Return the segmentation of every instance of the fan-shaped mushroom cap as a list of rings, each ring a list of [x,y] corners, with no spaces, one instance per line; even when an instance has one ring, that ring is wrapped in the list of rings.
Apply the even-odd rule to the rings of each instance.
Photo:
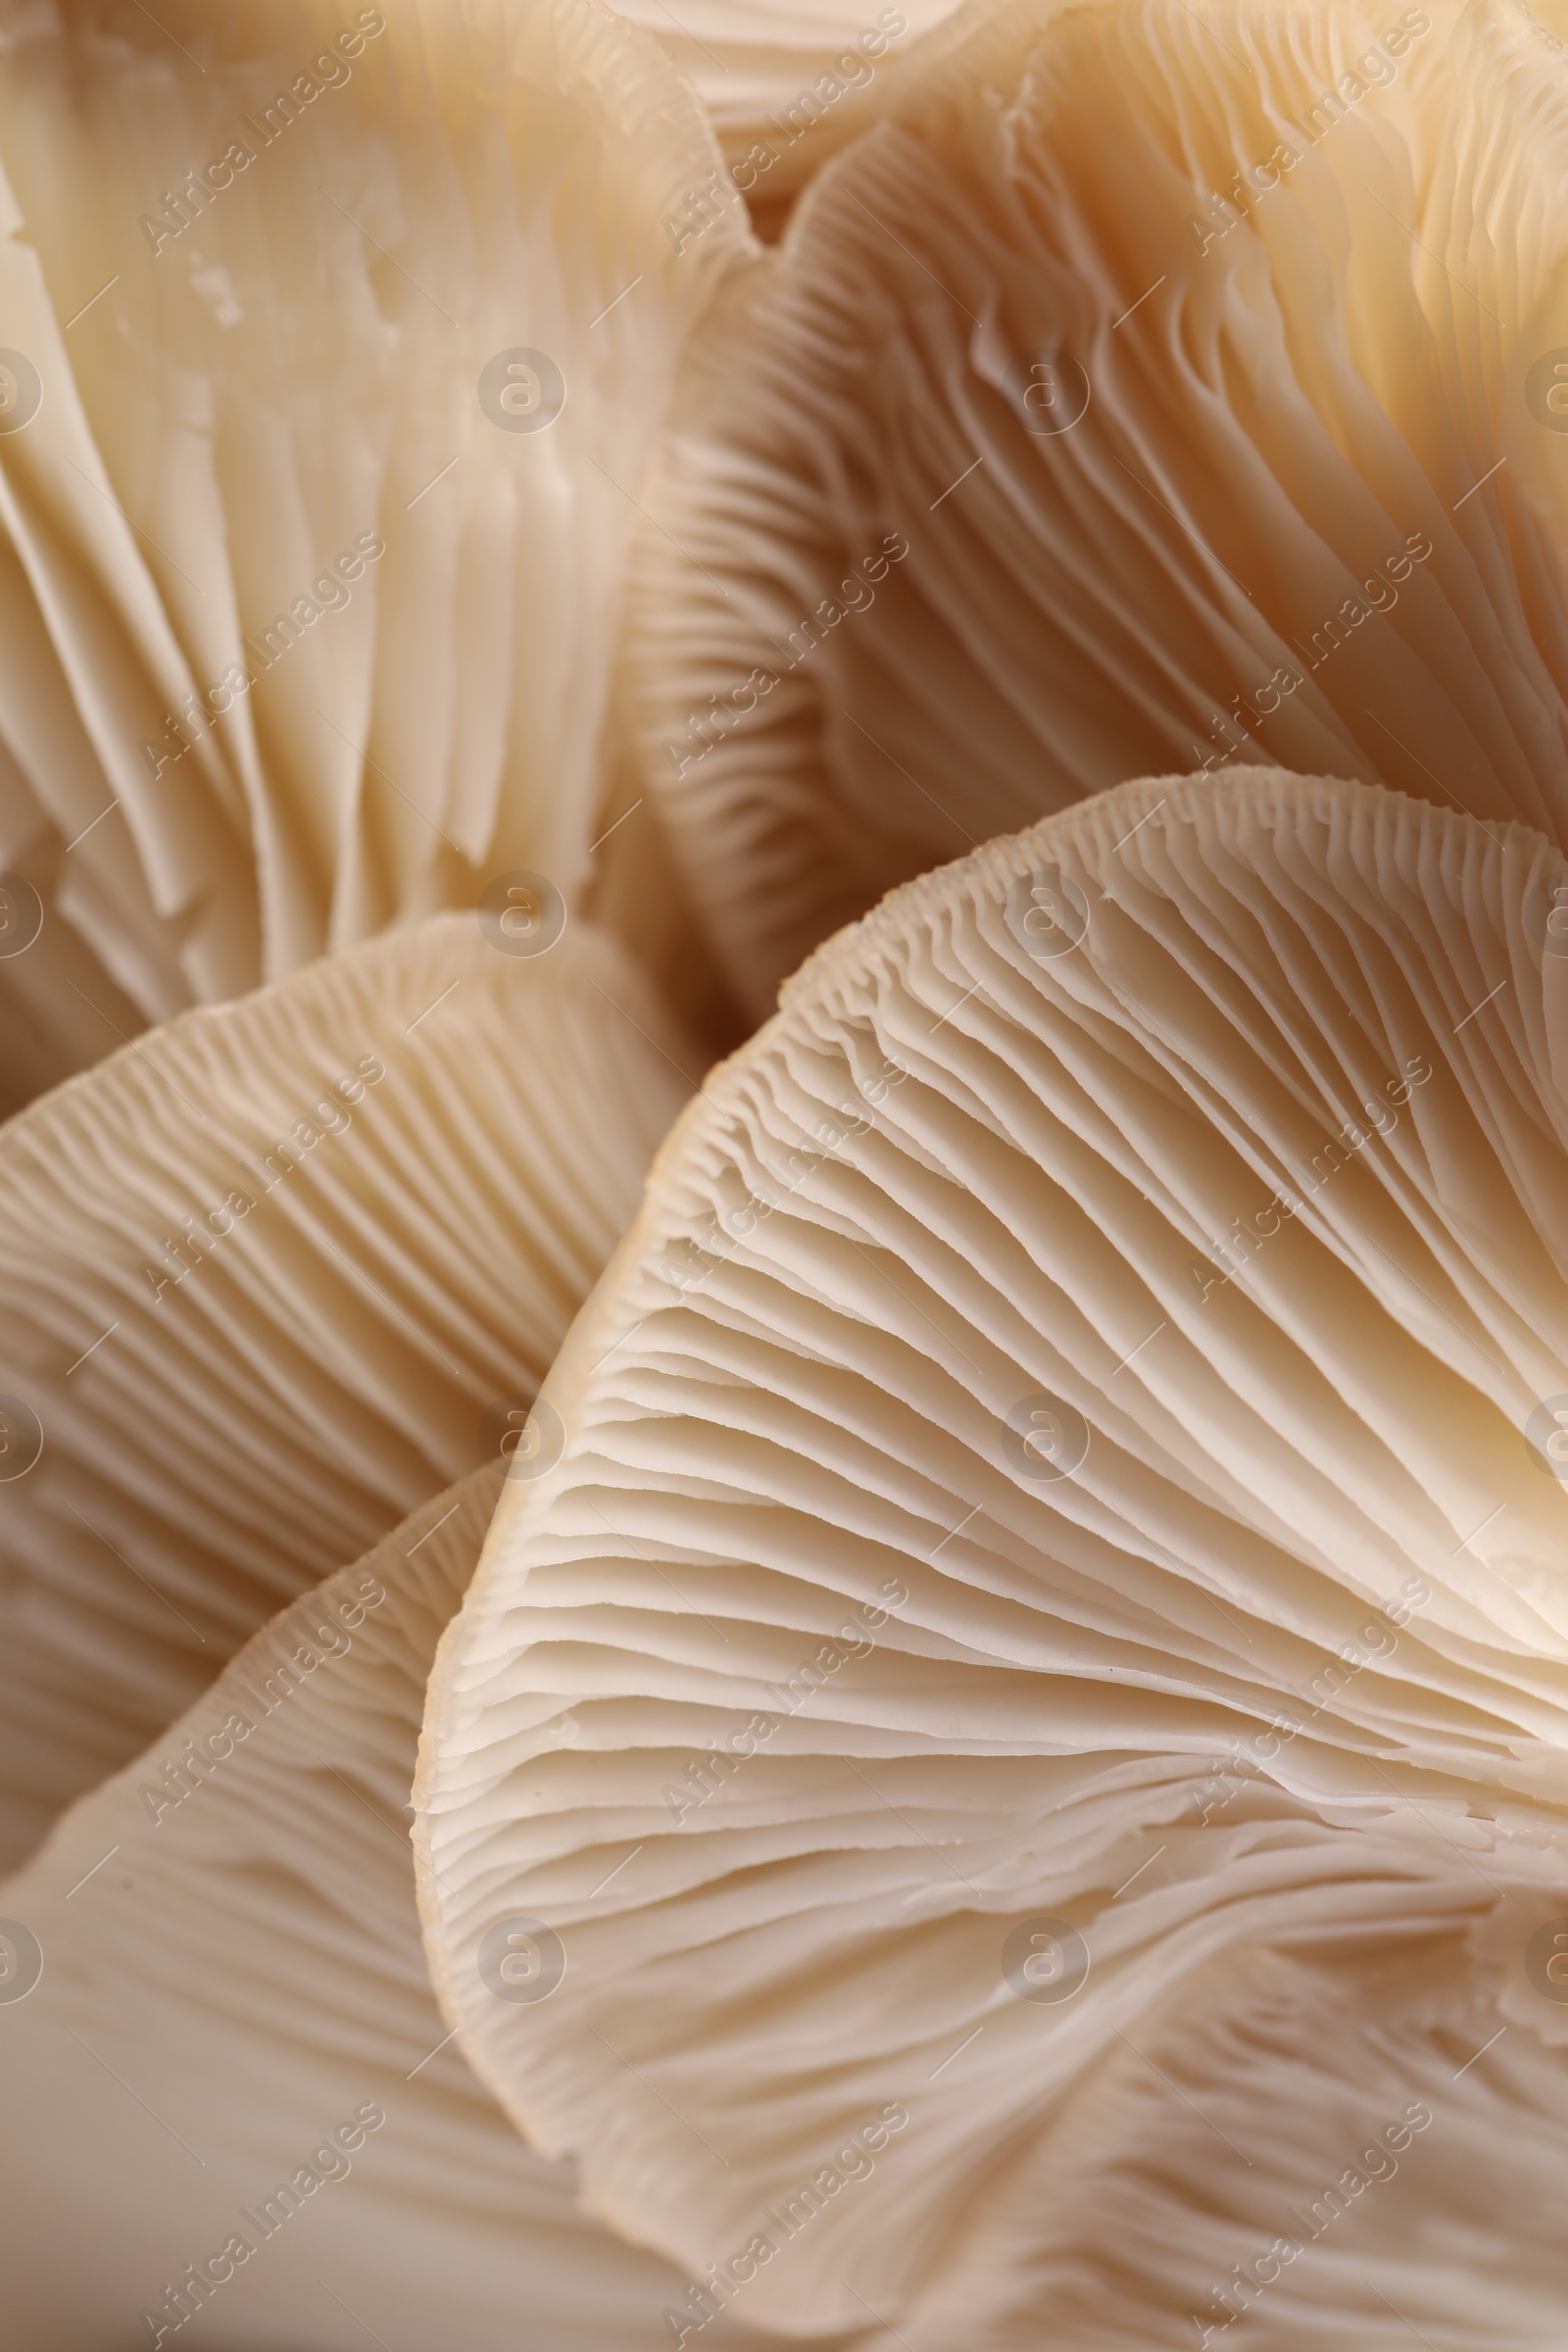
[[[1568,326],[1561,220],[1534,191],[1557,184],[1568,158],[1568,60],[1526,11],[1486,0],[1384,12],[1242,0],[1198,13],[1178,0],[1078,8],[1026,0],[931,34],[873,127],[814,184],[778,256],[727,288],[691,346],[638,542],[628,659],[645,779],[663,807],[733,986],[759,1018],[805,951],[897,881],[1126,776],[1244,758],[1377,780],[1487,818],[1513,815],[1568,839],[1564,536]]]
[[[0,352],[0,856],[147,1019],[236,993],[403,917],[473,902],[479,875],[539,868],[575,904],[599,834],[610,650],[639,472],[686,328],[750,241],[738,204],[694,246],[679,251],[663,222],[719,156],[698,102],[650,37],[588,0],[397,0],[348,13],[308,0],[215,12],[194,0],[149,12],[99,0],[15,20],[0,104],[0,282],[9,350]],[[46,996],[55,1075],[104,1052],[113,1033],[59,983]],[[606,851],[638,842],[639,817]]]
[[[27,1868],[0,1890],[0,2077],[8,2122],[0,2219],[12,2340],[67,2352],[174,2340],[184,2308],[225,2346],[339,2350],[368,2340],[445,2342],[475,2352],[515,2346],[520,2314],[533,2341],[610,2352],[667,2344],[662,2314],[684,2285],[654,2257],[613,2240],[574,2209],[569,2172],[528,2151],[451,2046],[423,1971],[405,1809],[424,1686],[436,1640],[470,1574],[501,1477],[483,1469],[426,1505],[354,1567],[336,1573],[255,1637],[194,1709],[124,1772],[74,1807]]]
[[[867,124],[915,36],[954,12],[954,0],[905,0],[905,5],[868,7],[865,0],[815,0],[802,8],[778,0],[697,0],[675,18],[661,0],[629,0],[620,13],[659,36],[671,59],[694,80],[718,133],[733,185],[743,191],[754,220],[770,225],[826,160]],[[693,209],[682,225],[700,228],[703,213]],[[726,201],[722,182],[708,192],[709,200]]]
[[[32,1106],[0,1131],[0,1285],[8,1303],[0,1350],[0,1783],[6,1858],[24,1854],[61,1803],[132,1755],[275,1609],[516,1433],[563,1335],[633,1210],[648,1160],[702,1065],[613,944],[574,925],[543,956],[499,952],[472,913],[441,915],[314,966],[237,1004],[192,1011]]]
[[[1300,2235],[1281,2209],[1354,2161],[1357,2133],[1427,2099],[1442,2124],[1420,2178],[1426,2222],[1399,2197],[1371,2196],[1335,2241],[1336,2261],[1277,2280],[1257,2324],[1298,2348],[1311,2324],[1380,2341],[1381,2308],[1337,2249],[1430,2267],[1416,2323],[1465,2286],[1466,2230],[1505,2229],[1517,2278],[1498,2341],[1539,2341],[1560,2263],[1561,2124],[1568,2095],[1539,1939],[1554,1919],[1568,1951],[1568,882],[1563,860],[1519,825],[1494,829],[1372,786],[1240,769],[1115,790],[898,892],[803,969],[777,1017],[710,1079],[657,1161],[640,1217],[570,1335],[544,1393],[565,1430],[558,1466],[503,1499],[478,1576],[437,1657],[420,1754],[421,1887],[436,1983],[468,2051],[541,2146],[579,2153],[586,2196],[615,2226],[699,2267],[767,2237],[732,2295],[751,2320],[804,2330],[846,2323],[864,2302],[916,2345],[1190,2342],[1193,2278]],[[481,1940],[508,1912],[546,1922],[567,1957],[549,2008],[505,2010],[482,1996]],[[1085,2316],[1089,2284],[1115,2285],[1112,2318]]]

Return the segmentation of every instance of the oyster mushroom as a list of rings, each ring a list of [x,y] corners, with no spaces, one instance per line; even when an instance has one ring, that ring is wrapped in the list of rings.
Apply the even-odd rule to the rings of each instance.
[[[1529,12],[1477,0],[1370,15],[1335,0],[1309,11],[1246,0],[1197,14],[1180,0],[1073,8],[1025,0],[954,20],[912,58],[872,128],[818,178],[775,258],[726,286],[690,347],[637,540],[626,663],[646,789],[660,801],[734,992],[755,1019],[807,950],[899,880],[1130,775],[1247,760],[1377,781],[1491,820],[1514,815],[1565,840],[1564,478],[1568,339],[1558,229],[1528,193],[1561,173],[1568,63]]]
[[[235,1004],[191,1011],[29,1107],[0,1130],[0,1282],[8,1304],[0,1352],[0,1558],[4,1558],[0,1772],[6,1858],[21,1859],[62,1802],[121,1764],[183,1707],[268,1616],[449,1481],[523,1438],[529,1403],[562,1336],[634,1208],[647,1160],[702,1066],[621,950],[575,924],[545,955],[499,953],[501,915],[443,914],[322,961]]]
[[[360,1561],[325,1580],[257,1634],[196,1705],[118,1777],[74,1805],[34,1860],[0,1890],[0,2076],[9,2122],[0,2213],[9,2321],[18,2341],[86,2352],[108,2343],[173,2344],[190,2319],[220,2343],[324,2348],[421,2337],[485,2352],[515,2344],[519,2310],[537,2340],[607,2352],[663,2344],[661,2315],[677,2284],[666,2265],[612,2238],[574,2209],[570,2172],[528,2151],[450,2044],[424,1975],[404,1809],[433,1645],[471,1570],[501,1477],[486,1468],[429,1502]],[[91,2218],[91,2259],[77,2259],[83,2216]]]
[[[671,59],[696,84],[718,135],[728,177],[716,175],[691,191],[687,204],[668,223],[678,243],[705,232],[719,210],[741,198],[763,235],[775,234],[797,196],[817,169],[868,124],[915,37],[953,13],[954,0],[906,0],[906,5],[867,7],[864,0],[827,0],[804,9],[778,5],[776,0],[702,0],[675,18],[661,0],[630,0],[620,13],[658,36]]]
[[[156,14],[100,0],[16,21],[0,96],[0,274],[10,350],[0,355],[0,678],[7,805],[0,849],[44,934],[15,961],[0,953],[0,990],[51,956],[74,984],[23,989],[51,1078],[111,1049],[127,999],[145,1020],[236,993],[406,917],[471,901],[496,871],[542,869],[575,906],[591,880],[615,770],[603,739],[623,550],[640,469],[685,329],[751,241],[738,217],[677,253],[662,220],[718,155],[698,104],[652,39],[588,0],[516,8],[492,0],[395,0],[348,14],[301,0],[219,16],[182,0]],[[604,849],[646,869],[652,852],[638,816]]]
[[[1255,2304],[1260,2341],[1395,2340],[1381,2296],[1437,2343],[1471,2343],[1546,2341],[1565,2283],[1558,2229],[1568,2080],[1538,1938],[1568,1927],[1568,1615],[1559,1565],[1568,1523],[1568,1255],[1561,852],[1520,824],[1495,829],[1374,786],[1245,769],[1111,791],[902,890],[805,966],[770,1023],[709,1082],[655,1164],[645,1203],[545,1386],[566,1439],[551,1475],[504,1496],[475,1580],[437,1655],[416,1787],[422,1905],[442,2007],[479,2071],[539,2146],[578,2157],[589,2210],[678,2260],[718,2308],[801,2333],[874,2314],[913,2345],[1187,2342]],[[1434,2125],[1401,2187],[1344,2189],[1324,2262],[1254,2264],[1320,2191],[1412,2107]],[[507,2010],[485,1997],[476,1958],[499,1916],[547,1922],[567,1962],[547,2008]]]

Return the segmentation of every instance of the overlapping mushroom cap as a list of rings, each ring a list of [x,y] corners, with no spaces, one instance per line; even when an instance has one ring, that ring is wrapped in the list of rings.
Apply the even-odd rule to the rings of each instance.
[[[1568,2104],[1568,904],[1563,564],[1568,59],[1518,0],[1405,7],[1040,0],[783,18],[719,0],[650,37],[587,0],[389,0],[343,23],[305,0],[229,14],[99,1],[16,21],[0,84],[0,1000],[22,1009],[12,1099],[122,1037],[123,1053],[0,1131],[0,1278],[17,1308],[0,1412],[8,1735],[0,1781],[15,1850],[106,1768],[0,1899],[0,2050],[17,2315],[62,2352],[201,2323],[255,2352],[416,2332],[632,2351],[741,2328],[938,2352],[1252,2342],[1537,2352],[1561,2334]],[[905,890],[816,956],[674,1132],[634,1226],[534,1396],[698,1064],[650,987],[574,919],[608,844],[600,909],[698,999],[706,976],[638,805],[658,802],[742,1008],[884,887],[994,830],[1065,809]],[[140,1022],[327,952],[262,998],[124,1043]],[[631,514],[642,509],[622,696],[609,674]],[[418,1952],[402,1816],[427,1676],[418,1786]],[[866,130],[810,190],[778,257],[757,251],[829,150]],[[532,2149],[474,2092],[457,2039]],[[639,469],[675,386],[656,484]]]
[[[626,527],[682,335],[750,240],[739,207],[682,251],[662,223],[719,157],[697,101],[651,38],[589,0],[396,0],[347,13],[297,0],[239,11],[95,3],[15,20],[0,89],[0,272],[7,349],[0,353],[0,862],[19,878],[0,905],[0,988],[39,1032],[18,1091],[98,1058],[121,1029],[244,989],[402,917],[471,902],[492,873],[537,867],[571,899],[583,888],[612,773],[603,742]]]
[[[1396,2340],[1382,2297],[1439,2344],[1544,2342],[1561,2303],[1566,2066],[1550,1936],[1568,1932],[1568,1606],[1561,1578],[1568,1389],[1567,995],[1561,853],[1520,824],[1490,827],[1375,787],[1245,769],[1111,792],[904,890],[808,964],[770,1024],[707,1085],[654,1168],[646,1203],[546,1384],[565,1436],[559,1467],[505,1495],[478,1575],[436,1661],[416,1786],[427,1936],[445,2011],[483,2074],[542,2147],[578,2154],[590,2209],[678,2258],[715,2307],[804,2332],[878,2314],[914,2344],[1179,2343],[1254,2304],[1258,2341]],[[532,2002],[494,1999],[485,1973],[507,1933],[530,1937]],[[1348,2171],[1321,2229],[1302,2216]]]
[[[1514,815],[1566,839],[1564,546],[1568,302],[1558,187],[1568,159],[1568,57],[1525,8],[1489,0],[1387,10],[1238,0],[1196,14],[1183,0],[1015,1],[929,35],[871,130],[816,182],[776,258],[727,287],[689,352],[641,534],[628,658],[645,779],[665,809],[737,994],[759,1019],[803,953],[897,881],[1129,775],[1249,758],[1386,783],[1486,818]]]
[[[0,1624],[2,1858],[20,1860],[63,1802],[134,1754],[271,1613],[453,1478],[520,1442],[529,1403],[565,1330],[632,1212],[649,1159],[702,1062],[613,943],[572,923],[543,954],[510,908],[495,916],[442,915],[323,961],[234,1005],[194,1010],[43,1100],[0,1129]]]
[[[569,2171],[529,2152],[449,2044],[423,1969],[404,1814],[425,1680],[436,1641],[470,1574],[501,1475],[481,1469],[421,1509],[356,1565],[338,1571],[256,1636],[193,1710],[122,1774],[77,1805],[27,1868],[0,1890],[0,2082],[8,2123],[0,2216],[11,2340],[66,2352],[172,2341],[188,2320],[231,2347],[441,2340],[481,2352],[515,2346],[520,2313],[536,2340],[604,2352],[655,2352],[677,2282],[664,2266],[599,2230],[574,2208]]]

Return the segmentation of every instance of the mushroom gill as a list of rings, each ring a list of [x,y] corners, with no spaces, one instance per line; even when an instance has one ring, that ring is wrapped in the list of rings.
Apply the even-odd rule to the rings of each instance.
[[[660,0],[629,0],[619,13],[658,36],[669,57],[696,85],[721,143],[726,171],[694,187],[668,224],[677,244],[706,232],[719,209],[741,201],[763,236],[775,235],[802,189],[826,161],[872,121],[915,37],[954,13],[954,0],[904,0],[903,6],[870,5],[870,0],[811,0],[808,6],[786,5],[784,0],[690,0],[677,19]]]
[[[691,343],[636,543],[626,660],[645,785],[662,807],[734,991],[757,1019],[804,952],[896,882],[1130,775],[1247,760],[1360,778],[1566,839],[1564,560],[1568,289],[1559,189],[1568,167],[1568,67],[1560,41],[1505,0],[1409,7],[1133,0],[1099,7],[1017,0],[959,17],[922,43],[866,134],[814,182],[777,255],[728,283]]]
[[[507,936],[515,907],[440,915],[318,963],[232,1005],[193,1009],[40,1101],[0,1129],[0,1855],[20,1860],[63,1802],[122,1763],[182,1708],[267,1617],[452,1479],[523,1440],[528,1406],[563,1335],[633,1211],[649,1157],[702,1066],[621,950],[572,923],[548,951],[548,927]]]
[[[671,2333],[684,2344],[720,2311],[802,2334],[875,2316],[914,2348],[1205,2343],[1245,2311],[1260,2344],[1399,2341],[1385,2303],[1445,2350],[1550,2341],[1562,2307],[1568,2022],[1544,1966],[1567,1939],[1568,1208],[1562,853],[1521,824],[1487,825],[1372,785],[1239,769],[1126,785],[902,889],[805,966],[769,1025],[707,1082],[654,1166],[643,1210],[575,1325],[543,1394],[565,1435],[551,1474],[509,1491],[432,1676],[416,1792],[422,1912],[442,2007],[478,2070],[540,2147],[578,2158],[587,2207],[688,2271]],[[564,1959],[547,2002],[507,2008],[484,1991],[485,1939],[514,1913],[543,1924]]]
[[[0,354],[0,856],[20,916],[0,906],[0,992],[38,1031],[20,1086],[84,1066],[139,1022],[240,992],[400,919],[469,903],[496,871],[542,869],[574,906],[589,883],[613,767],[603,743],[623,550],[641,467],[686,328],[751,241],[738,211],[680,252],[662,222],[718,155],[698,102],[650,37],[588,0],[394,0],[350,12],[298,0],[218,11],[189,0],[158,10],[88,0],[15,16],[0,83],[0,283],[8,349]],[[609,845],[647,868],[646,816]]]
[[[188,2322],[227,2346],[308,2344],[317,2352],[420,2340],[490,2352],[516,2345],[520,2313],[533,2340],[593,2352],[656,2352],[674,2278],[654,2257],[614,2240],[574,2208],[570,2171],[529,2151],[449,2043],[423,1969],[405,1809],[429,1659],[475,1560],[501,1474],[482,1468],[429,1502],[355,1565],[337,1571],[257,1634],[196,1705],[117,1777],[74,1806],[26,1868],[0,1887],[0,2089],[8,2121],[0,2209],[9,2340],[62,2352],[175,2342]]]

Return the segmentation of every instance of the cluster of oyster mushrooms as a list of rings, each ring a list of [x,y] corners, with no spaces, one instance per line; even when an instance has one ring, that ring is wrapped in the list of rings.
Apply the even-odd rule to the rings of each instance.
[[[0,2334],[20,2351],[612,2352],[804,2341],[841,2352],[1557,2350],[1568,2285],[1568,22],[1562,0],[20,0],[0,27]]]

